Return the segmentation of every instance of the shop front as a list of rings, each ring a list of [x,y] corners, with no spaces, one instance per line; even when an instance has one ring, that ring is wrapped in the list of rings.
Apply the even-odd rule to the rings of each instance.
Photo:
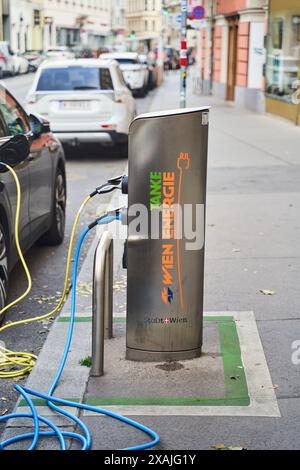
[[[292,121],[296,124],[300,125],[300,0],[270,0],[269,13],[269,23],[267,39],[266,85],[266,111],[288,119]]]

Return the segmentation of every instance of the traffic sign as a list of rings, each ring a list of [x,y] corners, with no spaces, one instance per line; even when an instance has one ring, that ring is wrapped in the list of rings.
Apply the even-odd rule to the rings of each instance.
[[[182,20],[182,15],[180,14],[179,13],[176,17],[176,22],[181,24]]]
[[[192,15],[193,19],[198,20],[202,20],[205,16],[205,8],[202,6],[196,6],[193,10]]]

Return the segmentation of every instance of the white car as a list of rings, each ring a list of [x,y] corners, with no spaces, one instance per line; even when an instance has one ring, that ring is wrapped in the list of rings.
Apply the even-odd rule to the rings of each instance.
[[[74,145],[84,143],[97,143],[107,145],[119,145],[120,151],[123,156],[127,155],[129,125],[136,114],[135,100],[126,85],[117,61],[102,61],[98,59],[75,59],[62,61],[46,61],[38,69],[31,89],[27,97],[27,112],[34,112],[44,116],[50,121],[52,130],[63,144]]]
[[[16,66],[18,65],[15,57],[15,53],[11,50],[9,43],[6,41],[0,41],[0,75],[4,76],[5,75],[9,75],[14,76],[17,72]]]
[[[12,51],[8,42],[6,41],[0,41],[0,77],[3,77],[5,75],[9,75],[13,76],[19,74],[25,74],[29,72],[29,62],[24,56],[19,54]]]
[[[59,46],[54,48],[48,49],[45,55],[47,59],[71,59],[75,58],[75,53],[71,51],[68,47],[61,46],[60,48]]]
[[[141,62],[137,53],[128,52],[126,53],[119,53],[107,53],[101,54],[100,58],[105,60],[110,59],[117,60],[123,73],[125,81],[135,95],[145,96],[148,90],[149,72],[147,65]]]
[[[14,69],[16,74],[27,74],[29,71],[29,62],[26,58],[21,55],[17,54],[14,54],[13,59],[14,65]]]

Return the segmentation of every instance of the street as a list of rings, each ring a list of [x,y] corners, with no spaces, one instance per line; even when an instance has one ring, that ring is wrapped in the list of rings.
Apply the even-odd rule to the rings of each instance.
[[[300,253],[299,248],[299,181],[300,175],[299,152],[300,129],[281,119],[236,108],[216,98],[194,95],[191,77],[189,83],[188,106],[211,105],[206,240],[204,355],[197,361],[180,361],[180,370],[161,363],[161,369],[146,365],[142,367],[126,363],[123,348],[124,331],[121,314],[124,310],[125,288],[121,281],[115,286],[116,302],[114,309],[118,314],[118,322],[115,327],[116,338],[109,343],[105,377],[89,378],[87,387],[77,365],[91,345],[82,345],[83,338],[90,340],[88,317],[77,324],[72,353],[73,367],[68,370],[68,381],[63,382],[58,392],[59,396],[76,398],[87,403],[119,410],[156,430],[162,437],[158,449],[209,449],[213,448],[282,449],[299,449],[299,401],[300,365],[293,360],[293,343],[300,339],[299,294]],[[67,235],[65,243],[59,249],[35,247],[26,255],[34,280],[34,287],[30,297],[10,313],[11,320],[47,312],[60,292],[64,276],[64,263],[73,217],[83,197],[108,177],[125,172],[126,163],[101,150],[90,158],[79,154],[67,160],[68,182],[68,202]],[[144,442],[145,437],[110,420],[84,412],[81,416],[92,432],[94,449],[122,448],[133,442]],[[179,73],[166,74],[164,84],[145,99],[138,99],[139,112],[178,107]],[[3,338],[12,349],[39,351],[46,339],[50,324],[27,325],[22,331],[8,331]],[[217,343],[226,321],[235,323],[238,333],[237,353],[242,354],[233,373],[222,369],[221,358],[225,353]],[[52,327],[40,364],[30,378],[30,385],[46,389],[48,376],[52,374],[52,366],[48,368],[46,352],[54,348],[62,349],[60,334],[66,327],[63,319]],[[10,380],[0,382],[0,395],[7,409],[12,409],[17,398]],[[7,80],[7,86],[17,93],[21,102],[32,75]],[[90,279],[92,256],[87,243],[81,257],[87,261],[80,278],[81,286],[87,285]],[[15,269],[11,291],[12,298],[22,291],[24,277],[20,268]],[[98,200],[88,208],[82,220],[82,228],[94,217]],[[90,316],[90,295],[80,297],[81,311]],[[181,407],[177,405],[195,396],[199,397],[200,406]],[[246,372],[246,391],[233,389],[242,381],[242,361]],[[160,405],[148,408],[150,393]],[[229,402],[224,399],[224,388],[233,391]],[[220,399],[223,406],[213,405],[216,395]],[[169,395],[172,400],[170,406],[162,406]],[[233,336],[226,339],[224,347],[233,341]],[[229,356],[227,361],[232,368],[233,357]],[[129,406],[136,399],[139,406]],[[121,269],[118,277],[125,276]],[[62,315],[67,318],[67,310]]]

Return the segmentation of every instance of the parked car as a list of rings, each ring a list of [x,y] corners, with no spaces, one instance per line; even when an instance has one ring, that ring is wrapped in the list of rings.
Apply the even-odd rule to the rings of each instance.
[[[30,154],[24,161],[18,164],[14,168],[20,180],[22,192],[22,198],[20,228],[20,240],[22,248],[26,252],[38,239],[41,243],[53,245],[62,243],[64,236],[65,224],[66,190],[65,161],[63,149],[59,141],[50,130],[49,122],[44,118],[34,114],[28,115],[6,88],[0,85],[0,162],[1,160],[1,145],[6,143],[12,136],[23,135],[27,137],[30,147]],[[10,272],[18,260],[15,244],[14,222],[16,203],[16,188],[11,173],[0,164],[0,304],[0,310],[4,307],[7,299]],[[4,319],[0,317],[0,322]]]
[[[46,58],[49,59],[71,59],[75,57],[75,53],[67,47],[62,47],[64,46],[60,47],[57,47],[48,49],[45,55]]]
[[[14,54],[13,58],[15,74],[27,74],[29,71],[29,62],[23,55],[15,54]]]
[[[97,57],[96,53],[94,51],[91,47],[81,45],[73,48],[74,58],[93,58]]]
[[[165,51],[164,68],[168,70],[176,70],[180,68],[180,56],[179,52],[175,49],[169,46],[165,46]]]
[[[147,55],[145,54],[139,55],[139,58],[140,62],[146,66],[148,70],[148,85],[147,85],[149,90],[153,90],[157,85],[158,81],[158,75],[155,57],[154,53],[150,53]]]
[[[23,57],[27,59],[29,63],[29,72],[35,72],[41,64],[45,59],[45,57],[42,51],[31,50],[27,50],[23,55]]]
[[[4,77],[6,69],[6,58],[2,52],[0,50],[0,79],[2,79]]]
[[[2,59],[0,59],[1,63],[1,70],[3,75],[8,75],[12,76],[16,74],[17,73],[17,69],[18,63],[15,59],[15,54],[11,49],[9,43],[6,41],[0,41],[0,57],[2,57]]]
[[[110,60],[102,61],[98,59],[74,59],[62,61],[47,61],[39,68],[31,89],[27,97],[27,108],[29,112],[36,112],[47,117],[50,121],[52,130],[63,144],[76,145],[86,143],[96,143],[106,145],[118,145],[120,153],[126,157],[128,149],[128,138],[129,126],[136,113],[135,101],[126,85],[117,62]]]
[[[101,54],[100,58],[104,60],[110,60],[115,59],[119,64],[124,76],[125,81],[129,87],[132,91],[134,95],[145,96],[147,92],[148,88],[149,72],[147,65],[141,62],[137,53],[128,52],[126,53],[109,53]]]

